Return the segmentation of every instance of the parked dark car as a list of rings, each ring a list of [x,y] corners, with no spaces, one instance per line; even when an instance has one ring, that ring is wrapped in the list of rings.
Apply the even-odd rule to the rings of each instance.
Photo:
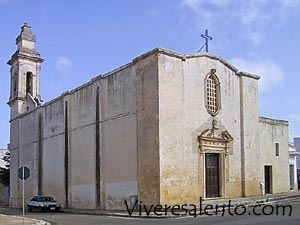
[[[44,196],[34,196],[29,200],[27,204],[28,210],[29,211],[31,212],[34,209],[40,210],[41,212],[44,211],[58,211],[61,209],[61,205],[55,200],[50,196],[46,196],[42,195]]]

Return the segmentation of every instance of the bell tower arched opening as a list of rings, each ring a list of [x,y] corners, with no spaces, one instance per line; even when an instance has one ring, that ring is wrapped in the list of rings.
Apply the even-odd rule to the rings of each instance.
[[[33,96],[32,87],[33,89],[33,76],[32,72],[27,72],[26,75],[26,95],[29,94],[32,96]]]

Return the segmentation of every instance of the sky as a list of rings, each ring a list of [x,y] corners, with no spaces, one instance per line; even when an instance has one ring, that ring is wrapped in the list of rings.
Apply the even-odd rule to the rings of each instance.
[[[300,76],[299,72],[300,58],[300,0],[156,0],[69,0],[61,1],[53,0],[49,1],[33,0],[0,0],[0,148],[6,147],[9,142],[9,108],[7,104],[10,91],[10,69],[7,62],[16,49],[15,38],[19,35],[21,26],[26,22],[31,26],[31,30],[37,37],[36,49],[45,60],[42,65],[41,76],[41,95],[44,103],[67,91],[87,82],[97,75],[104,74],[130,62],[136,57],[157,47],[163,48],[181,53],[196,53],[205,42],[201,36],[207,28],[213,40],[209,42],[209,52],[222,57],[241,70],[260,75],[259,88],[259,115],[279,119],[288,120],[290,139],[300,136]]]

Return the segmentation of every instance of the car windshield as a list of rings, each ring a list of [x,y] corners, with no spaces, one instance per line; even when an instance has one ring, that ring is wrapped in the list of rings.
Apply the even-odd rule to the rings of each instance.
[[[44,197],[39,197],[39,201],[42,202],[54,202],[55,201],[52,197],[48,196],[42,196]]]

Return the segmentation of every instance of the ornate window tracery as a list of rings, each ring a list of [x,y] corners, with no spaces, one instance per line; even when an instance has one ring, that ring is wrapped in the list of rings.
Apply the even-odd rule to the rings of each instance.
[[[217,115],[220,109],[220,84],[218,79],[215,73],[217,71],[214,69],[212,69],[208,75],[207,75],[205,84],[206,88],[206,107],[210,115],[211,114],[213,116]]]

